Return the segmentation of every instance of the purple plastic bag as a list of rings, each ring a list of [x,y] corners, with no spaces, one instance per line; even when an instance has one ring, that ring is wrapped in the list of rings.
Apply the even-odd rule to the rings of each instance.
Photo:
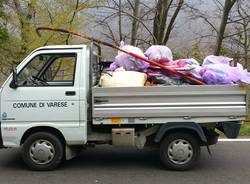
[[[147,62],[141,60],[129,55],[122,52],[118,51],[118,55],[115,57],[115,61],[111,64],[108,70],[114,71],[118,68],[122,67],[127,71],[133,71],[146,72],[149,65]],[[121,42],[121,46],[120,47],[125,50],[146,58],[142,51],[138,48],[130,45],[124,45],[124,42]]]
[[[234,67],[236,71],[235,74],[236,75],[237,75],[238,79],[239,80],[235,82],[239,82],[245,84],[250,84],[250,74],[246,69],[242,68],[244,67],[240,64],[238,62],[236,67]]]
[[[203,80],[208,84],[210,85],[219,84],[233,84],[235,80],[236,81],[238,80],[234,74],[233,70],[231,69],[233,68],[228,65],[222,64],[210,64],[202,68],[200,72],[201,75]],[[232,73],[231,75],[229,74]]]
[[[146,52],[144,53],[149,59],[153,60],[162,64],[169,62],[167,61],[172,61],[173,59],[172,51],[166,46],[162,45],[152,45],[152,46],[148,48]]]
[[[206,57],[203,62],[202,66],[208,65],[211,64],[221,64],[230,65],[230,61],[231,61],[234,59],[223,56],[218,56],[210,55]]]
[[[248,70],[244,70],[242,65],[238,63],[236,67],[233,67],[229,65],[232,59],[222,56],[209,56],[205,58],[204,62],[200,71],[202,78],[206,83],[211,85],[218,84],[233,84],[237,82],[240,83],[249,84],[250,82],[250,74],[246,71]]]

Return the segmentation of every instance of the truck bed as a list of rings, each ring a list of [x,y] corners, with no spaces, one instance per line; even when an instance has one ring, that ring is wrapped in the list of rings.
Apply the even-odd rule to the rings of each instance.
[[[122,118],[179,118],[185,119],[192,118],[211,118],[222,117],[226,120],[240,120],[245,118],[247,111],[247,95],[246,90],[238,85],[223,85],[203,86],[188,85],[184,86],[168,86],[146,87],[124,87],[106,88],[94,87],[92,91],[93,109],[92,108],[93,118],[113,118],[117,117]]]

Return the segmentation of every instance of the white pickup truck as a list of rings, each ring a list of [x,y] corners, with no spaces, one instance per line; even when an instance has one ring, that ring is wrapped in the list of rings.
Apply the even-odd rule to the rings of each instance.
[[[247,94],[244,86],[234,85],[223,85],[205,86],[197,85],[175,86],[102,88],[98,85],[103,66],[108,64],[99,60],[100,48],[96,43],[91,46],[82,45],[62,46],[49,46],[38,48],[25,58],[17,68],[14,67],[12,73],[2,86],[0,91],[1,105],[0,111],[1,115],[0,148],[22,147],[22,154],[24,162],[33,170],[51,170],[55,168],[65,159],[73,158],[80,149],[100,144],[110,144],[116,146],[133,146],[141,149],[145,146],[158,146],[160,159],[166,168],[177,170],[187,170],[194,166],[200,156],[200,146],[207,146],[209,152],[209,145],[217,143],[218,135],[214,129],[218,129],[228,137],[235,138],[239,135],[240,122],[245,119],[247,111]]]

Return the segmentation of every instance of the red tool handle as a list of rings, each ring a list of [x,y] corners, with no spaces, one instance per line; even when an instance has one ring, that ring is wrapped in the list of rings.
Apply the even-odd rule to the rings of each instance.
[[[136,58],[144,61],[150,64],[151,64],[155,65],[159,67],[163,70],[167,72],[169,72],[176,75],[200,85],[206,85],[206,83],[202,81],[191,76],[185,75],[174,70],[175,69],[165,67],[165,66],[152,60],[146,59],[148,58],[143,57],[131,52],[129,52],[117,46],[101,40],[95,39],[97,38],[90,37],[81,33],[78,33],[70,31],[63,29],[54,28],[44,27],[40,27],[36,29],[38,35],[40,35],[39,31],[44,30],[51,31],[60,32],[76,36],[78,36],[85,39],[90,40],[103,45],[111,47]]]

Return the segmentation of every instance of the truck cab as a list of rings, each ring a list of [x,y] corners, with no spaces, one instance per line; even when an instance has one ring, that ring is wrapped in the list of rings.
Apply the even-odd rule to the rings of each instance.
[[[106,63],[100,61],[101,49],[96,43],[90,46],[84,45],[49,46],[38,48],[26,57],[13,71],[1,88],[0,95],[1,130],[0,137],[0,146],[3,148],[22,147],[22,154],[24,162],[33,170],[51,170],[57,167],[64,158],[69,159],[73,157],[80,148],[101,144],[111,144],[115,146],[134,146],[140,149],[147,145],[159,146],[160,158],[166,168],[178,170],[184,170],[192,168],[200,156],[200,146],[208,146],[217,142],[218,135],[215,131],[215,127],[230,137],[235,139],[238,135],[241,121],[245,118],[247,111],[247,97],[245,87],[236,85],[228,86],[188,86],[113,88],[103,88],[99,86],[99,82],[102,70]]]

